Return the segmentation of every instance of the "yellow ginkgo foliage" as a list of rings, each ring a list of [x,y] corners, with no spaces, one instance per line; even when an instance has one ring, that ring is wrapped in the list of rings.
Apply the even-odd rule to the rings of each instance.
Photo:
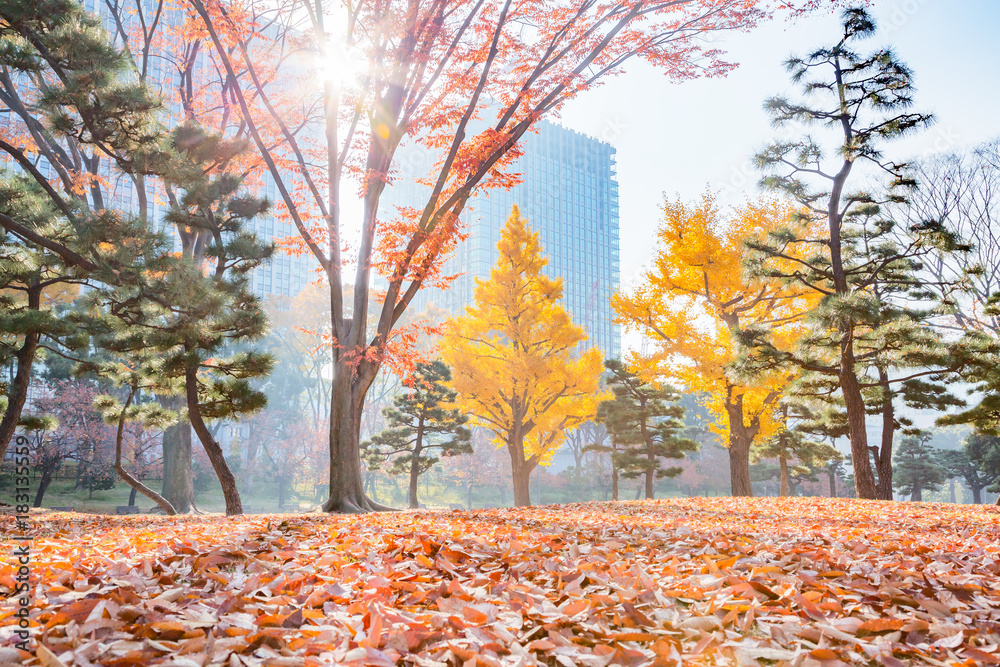
[[[499,257],[488,280],[476,280],[475,304],[466,309],[464,316],[448,321],[440,351],[453,372],[452,386],[458,393],[457,403],[467,412],[474,424],[492,430],[499,446],[505,446],[510,453],[515,501],[518,506],[530,505],[529,486],[530,473],[537,465],[546,463],[563,442],[564,432],[594,417],[599,399],[599,378],[603,369],[601,352],[594,348],[579,353],[579,344],[587,338],[582,328],[572,323],[569,313],[558,304],[562,294],[562,281],[541,273],[548,262],[541,249],[538,234],[531,231],[515,205],[498,243]]]
[[[611,297],[618,323],[652,338],[657,344],[651,354],[633,354],[629,364],[647,377],[669,376],[703,398],[703,404],[714,417],[714,429],[728,441],[733,495],[752,495],[749,474],[750,447],[776,432],[775,403],[791,379],[786,374],[764,373],[750,381],[736,377],[730,367],[737,359],[735,332],[749,326],[767,326],[789,342],[798,334],[797,320],[811,307],[813,297],[794,285],[748,277],[743,265],[749,253],[744,242],[788,226],[793,207],[776,201],[748,203],[727,216],[722,213],[710,193],[694,206],[680,201],[665,201],[653,264],[631,293],[619,293]]]

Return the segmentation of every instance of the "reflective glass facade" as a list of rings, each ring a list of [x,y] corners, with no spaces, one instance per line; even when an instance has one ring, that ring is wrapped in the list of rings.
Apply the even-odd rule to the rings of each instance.
[[[619,357],[621,347],[620,328],[613,325],[609,297],[620,285],[618,186],[615,173],[615,149],[609,144],[554,124],[541,122],[536,133],[529,133],[522,143],[523,153],[512,170],[524,174],[522,183],[509,190],[495,189],[471,199],[464,217],[470,237],[460,245],[445,267],[444,274],[460,274],[449,290],[423,289],[411,307],[422,311],[430,302],[450,313],[459,313],[473,301],[475,278],[487,278],[498,254],[497,246],[502,228],[515,203],[534,230],[539,232],[543,250],[550,260],[545,272],[563,279],[563,299],[575,322],[587,329],[588,341],[582,347],[598,346],[607,357]],[[416,151],[403,152],[399,179],[383,194],[381,216],[390,217],[390,205],[421,205],[426,202],[426,189],[414,183],[412,177],[426,173],[421,168],[424,161]]]

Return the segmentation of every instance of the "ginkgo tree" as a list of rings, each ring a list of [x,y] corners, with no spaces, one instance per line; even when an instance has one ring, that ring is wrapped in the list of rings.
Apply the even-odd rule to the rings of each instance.
[[[398,357],[400,319],[422,286],[448,284],[440,268],[463,234],[462,216],[470,199],[482,188],[514,186],[520,176],[510,172],[520,141],[538,120],[554,113],[581,92],[594,88],[632,61],[644,60],[674,80],[723,75],[734,66],[700,38],[719,31],[750,29],[775,13],[816,8],[826,0],[643,0],[636,2],[573,0],[555,5],[534,0],[424,0],[357,3],[335,0],[294,0],[276,5],[268,0],[249,0],[236,7],[217,0],[185,0],[199,21],[189,31],[205,41],[204,55],[223,79],[220,105],[232,132],[246,133],[256,146],[261,165],[276,185],[278,214],[296,230],[301,249],[317,259],[329,289],[333,383],[330,410],[330,497],[324,505],[326,511],[367,511],[381,508],[364,495],[359,446],[362,414],[368,390],[386,361]],[[398,170],[397,150],[404,142],[422,144],[434,157],[419,181],[428,186],[427,200],[390,211],[379,202]],[[388,287],[376,303],[372,271],[385,277]],[[361,212],[351,220],[346,205],[357,191]]]
[[[744,378],[732,368],[739,358],[734,333],[749,325],[771,327],[780,336],[794,337],[796,319],[809,305],[809,296],[804,289],[747,277],[742,266],[748,253],[744,240],[787,226],[792,207],[774,200],[752,201],[728,214],[719,208],[713,195],[705,193],[700,202],[690,205],[678,200],[664,202],[664,220],[657,232],[658,242],[652,264],[631,292],[617,292],[611,299],[618,323],[651,337],[657,348],[648,355],[634,354],[630,364],[643,375],[671,377],[698,396],[714,418],[713,429],[728,440],[732,495],[752,496],[749,467],[752,446],[776,434],[780,425],[774,418],[775,409],[791,378],[786,374],[772,372]]]
[[[454,370],[451,385],[458,393],[457,403],[471,418],[471,423],[490,429],[510,454],[515,505],[530,506],[529,481],[535,466],[547,463],[565,439],[565,432],[593,418],[599,398],[599,379],[603,369],[601,351],[593,347],[581,353],[579,344],[587,339],[583,329],[573,323],[567,311],[559,303],[562,296],[562,280],[544,275],[543,271],[549,260],[543,255],[538,233],[531,230],[515,205],[498,243],[499,257],[488,280],[476,279],[475,304],[466,308],[465,315],[448,321],[441,345],[442,358]]]

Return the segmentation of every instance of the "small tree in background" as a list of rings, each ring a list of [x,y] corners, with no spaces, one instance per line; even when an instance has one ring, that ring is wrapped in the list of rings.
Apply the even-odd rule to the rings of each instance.
[[[644,477],[645,498],[654,498],[654,480],[679,475],[683,469],[679,467],[664,467],[663,459],[682,459],[685,452],[697,450],[697,442],[677,435],[686,427],[681,420],[685,409],[677,404],[681,396],[672,388],[644,381],[617,360],[605,360],[605,366],[611,374],[607,381],[615,399],[602,402],[598,408],[597,420],[605,425],[619,451],[612,453],[622,477],[629,479]]]
[[[985,490],[995,493],[1000,493],[1000,435],[975,432],[966,437],[962,451],[972,466],[967,467],[963,461],[959,466],[953,466],[952,470],[959,470],[973,494],[974,500],[978,503],[982,502],[980,492]],[[1000,496],[996,502],[1000,506]]]
[[[412,389],[394,397],[392,405],[382,410],[389,427],[362,444],[366,463],[372,470],[385,467],[390,474],[408,474],[408,500],[410,508],[418,508],[418,478],[438,462],[439,458],[472,453],[471,432],[465,425],[470,419],[460,410],[449,406],[457,398],[457,392],[445,385],[452,380],[450,369],[440,360],[418,363],[412,376]]]
[[[948,470],[940,461],[937,449],[927,444],[929,436],[909,436],[904,438],[894,457],[895,468],[894,473],[895,488],[902,494],[910,494],[910,501],[921,501],[923,491],[934,491],[948,479]]]
[[[472,510],[472,492],[475,487],[494,489],[499,493],[501,506],[505,506],[507,501],[507,490],[510,485],[511,476],[509,455],[498,447],[490,431],[482,428],[473,428],[471,432],[471,443],[473,452],[460,458],[450,458],[442,462],[447,478],[454,481],[457,485],[465,487],[467,508]]]
[[[777,433],[758,447],[753,456],[754,462],[764,459],[777,458],[779,463],[779,496],[784,497],[791,495],[791,479],[793,475],[811,480],[814,475],[814,471],[834,460],[840,460],[844,457],[832,445],[810,438],[808,432],[789,424],[790,413],[794,419],[796,415],[796,409],[786,401],[779,407],[779,422],[783,426]]]
[[[599,435],[603,436],[591,442],[585,446],[585,451],[600,454],[606,454],[610,471],[610,492],[612,501],[617,501],[619,498],[619,478],[620,472],[617,462],[617,456],[619,451],[619,447],[609,433],[606,425],[601,424],[604,432]]]

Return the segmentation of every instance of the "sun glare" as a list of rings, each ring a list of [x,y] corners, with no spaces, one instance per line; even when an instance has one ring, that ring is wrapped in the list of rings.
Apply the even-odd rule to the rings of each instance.
[[[344,86],[349,86],[360,81],[367,70],[367,63],[363,53],[360,49],[351,46],[340,40],[333,40],[326,45],[325,52],[318,58],[317,69],[322,83],[331,82]]]

